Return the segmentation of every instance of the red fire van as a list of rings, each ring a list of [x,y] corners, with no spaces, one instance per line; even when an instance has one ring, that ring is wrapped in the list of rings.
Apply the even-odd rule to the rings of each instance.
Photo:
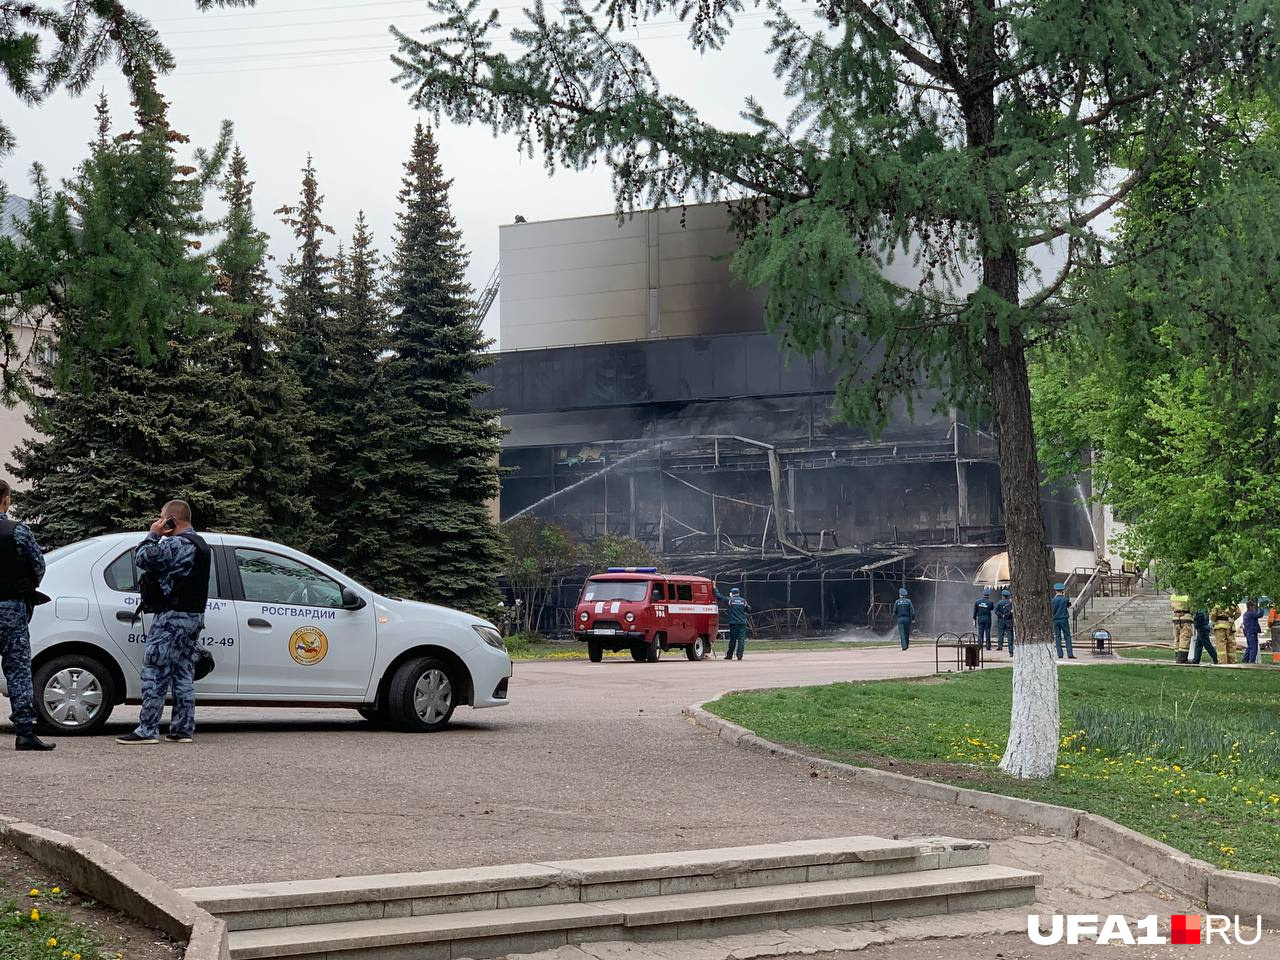
[[[599,663],[605,650],[618,651],[629,650],[634,660],[656,662],[664,650],[682,646],[689,660],[702,660],[708,653],[718,628],[718,609],[712,580],[696,576],[659,574],[653,567],[608,568],[606,573],[593,575],[585,583],[575,612],[574,637],[587,643],[590,661]]]

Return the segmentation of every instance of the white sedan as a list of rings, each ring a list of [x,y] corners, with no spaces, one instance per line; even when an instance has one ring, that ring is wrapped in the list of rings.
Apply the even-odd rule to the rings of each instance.
[[[444,728],[459,703],[481,708],[507,705],[512,664],[500,635],[491,623],[452,609],[380,596],[319,561],[283,545],[241,536],[202,533],[213,554],[204,629],[199,643],[214,656],[215,669],[195,684],[197,705],[350,706],[371,721],[415,732]],[[138,572],[132,556],[143,535],[130,533],[100,536],[50,551],[41,590],[53,600],[36,608],[31,627],[35,703],[41,726],[56,734],[86,734],[100,730],[117,704],[141,702],[140,677],[149,615],[138,616]]]

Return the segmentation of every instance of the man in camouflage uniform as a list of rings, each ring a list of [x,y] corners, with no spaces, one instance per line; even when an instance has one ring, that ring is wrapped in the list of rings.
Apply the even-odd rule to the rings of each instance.
[[[1188,663],[1190,647],[1193,635],[1194,614],[1191,609],[1190,597],[1186,595],[1173,594],[1170,599],[1172,610],[1172,617],[1176,662],[1180,664]]]
[[[119,744],[158,744],[158,734],[165,698],[172,687],[173,703],[167,740],[174,743],[192,743],[195,727],[194,674],[198,640],[203,629],[212,551],[192,527],[190,507],[182,500],[169,501],[134,554],[143,578],[143,605],[156,616],[147,632],[141,684],[143,700],[139,723],[133,732],[116,739]]]
[[[29,622],[36,590],[45,572],[45,563],[42,551],[29,527],[8,517],[11,495],[10,484],[0,479],[0,669],[3,673],[12,709],[11,718],[16,730],[15,748],[20,751],[45,751],[54,749],[56,745],[43,742],[33,733],[36,717],[32,679]]]

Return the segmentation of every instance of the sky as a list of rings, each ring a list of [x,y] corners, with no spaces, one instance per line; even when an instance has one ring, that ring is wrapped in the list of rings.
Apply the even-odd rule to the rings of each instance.
[[[193,0],[126,0],[129,7],[149,17],[177,58],[178,68],[160,81],[174,127],[192,138],[192,146],[213,144],[222,120],[230,119],[256,184],[255,201],[259,226],[271,235],[271,253],[282,263],[292,248],[292,237],[272,211],[297,198],[302,165],[311,153],[325,200],[324,216],[341,238],[349,237],[357,211],[364,210],[381,251],[390,250],[400,177],[415,122],[432,118],[410,108],[407,93],[393,83],[391,24],[412,33],[437,19],[423,0],[259,0],[256,8],[197,13]],[[521,156],[512,137],[495,139],[487,128],[456,127],[445,120],[437,133],[445,174],[453,178],[452,206],[471,256],[468,278],[479,291],[498,262],[498,227],[520,214],[530,221],[612,212],[614,201],[607,171],[557,171],[550,177],[540,156]],[[769,36],[761,13],[742,14],[727,49],[701,56],[689,46],[683,25],[668,16],[631,32],[666,89],[686,99],[711,122],[743,128],[738,115],[750,93],[778,120],[785,119],[786,102],[766,51]],[[0,101],[19,144],[0,164],[0,177],[12,193],[26,195],[31,163],[39,160],[57,181],[72,174],[95,132],[94,107],[99,89],[109,94],[120,129],[127,129],[129,98],[116,66],[103,66],[91,91],[76,99],[60,93],[36,109],[21,105],[5,90]],[[507,28],[523,20],[516,0],[490,0]],[[485,322],[486,333],[497,337],[497,305]]]

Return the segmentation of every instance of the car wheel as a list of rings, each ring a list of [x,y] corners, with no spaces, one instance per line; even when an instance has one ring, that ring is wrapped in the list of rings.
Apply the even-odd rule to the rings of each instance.
[[[697,636],[691,644],[686,645],[685,650],[687,658],[691,661],[699,661],[705,658],[707,651],[707,643],[705,637]]]
[[[440,660],[432,657],[421,657],[403,664],[393,676],[388,695],[388,706],[391,719],[399,729],[417,732],[428,732],[442,729],[447,725],[456,706],[456,685],[448,666]]]
[[[597,641],[588,641],[588,650],[589,660],[594,663],[598,663],[602,661],[603,655],[603,646]]]
[[[661,656],[662,650],[659,639],[655,638],[650,644],[648,650],[648,662],[658,662]]]
[[[644,643],[633,643],[630,648],[632,659],[636,662],[646,662],[648,649]]]
[[[114,709],[116,698],[115,684],[107,667],[99,660],[89,655],[76,653],[55,657],[40,666],[33,676],[36,710],[40,728],[60,736],[93,734],[104,725]]]

